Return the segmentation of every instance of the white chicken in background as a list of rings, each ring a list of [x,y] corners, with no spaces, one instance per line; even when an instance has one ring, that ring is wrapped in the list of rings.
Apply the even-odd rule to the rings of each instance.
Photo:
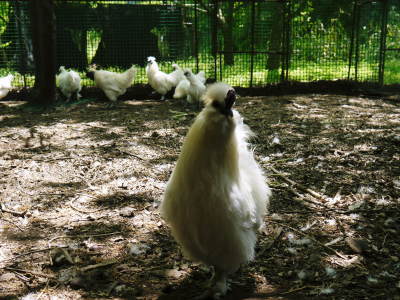
[[[165,100],[165,96],[171,89],[177,85],[184,76],[183,72],[179,66],[175,64],[173,65],[174,71],[168,74],[160,71],[157,63],[155,57],[149,55],[148,61],[146,68],[146,74],[148,78],[148,82],[153,89],[162,96],[160,100]]]
[[[203,81],[206,78],[201,75],[200,76],[194,75],[190,69],[185,69],[184,75],[190,83],[190,87],[187,92],[187,96],[186,98],[189,103],[199,103],[202,97],[206,91],[206,87]]]
[[[68,103],[71,98],[74,94],[75,96],[77,101],[82,96],[78,93],[81,91],[81,79],[78,73],[72,70],[68,71],[67,71],[63,65],[59,69],[60,73],[57,75],[57,79],[58,85],[62,93],[66,98]]]
[[[110,71],[102,70],[96,70],[95,68],[91,67],[87,73],[87,77],[95,81],[97,87],[99,87],[105,94],[110,101],[116,102],[118,97],[124,94],[129,86],[131,86],[137,71],[134,65],[123,73],[118,73]]]
[[[173,82],[173,87],[176,87],[179,83],[181,80],[185,79],[184,71],[182,69],[178,64],[172,64],[172,65],[174,71],[168,74],[171,78],[172,84]]]
[[[162,216],[170,226],[173,236],[181,246],[185,255],[195,261],[199,261],[214,267],[214,275],[211,280],[211,286],[204,296],[217,298],[226,294],[228,288],[227,281],[228,274],[233,273],[243,264],[253,260],[257,232],[263,224],[263,218],[266,213],[271,193],[261,169],[255,160],[253,153],[248,144],[248,140],[252,133],[249,127],[244,124],[239,113],[232,109],[236,96],[234,89],[223,82],[210,85],[203,99],[205,106],[189,130],[184,142],[179,158],[167,185],[160,208]]]
[[[178,84],[176,87],[175,92],[173,96],[173,98],[178,99],[187,97],[186,98],[186,100],[190,103],[196,102],[194,98],[193,100],[191,96],[189,96],[189,92],[191,89],[191,83],[185,76]],[[197,80],[196,79],[197,86],[200,86],[202,90],[202,88],[201,84],[205,84],[206,80],[204,71],[201,71],[196,74],[192,74]],[[185,72],[188,72],[189,75],[190,70],[186,69],[185,68]],[[193,89],[196,89],[196,85],[193,85]],[[197,82],[199,81],[200,83]]]
[[[12,74],[10,74],[4,77],[0,78],[0,99],[4,98],[9,92],[12,88],[12,84],[11,84],[14,77]]]

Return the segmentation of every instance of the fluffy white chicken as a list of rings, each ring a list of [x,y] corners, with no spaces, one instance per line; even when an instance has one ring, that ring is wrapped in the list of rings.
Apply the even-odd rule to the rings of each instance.
[[[189,130],[176,165],[169,181],[160,207],[163,218],[169,223],[173,236],[181,246],[185,255],[189,258],[213,266],[215,273],[211,280],[211,286],[204,296],[217,298],[224,295],[228,291],[227,278],[228,274],[235,272],[241,265],[254,259],[254,250],[257,230],[263,225],[263,217],[267,211],[270,193],[261,169],[254,158],[253,152],[249,149],[248,140],[252,133],[248,126],[244,124],[239,113],[232,109],[236,96],[234,89],[229,85],[222,83],[215,83],[209,87],[204,97],[205,106]]]
[[[58,85],[63,95],[66,97],[67,101],[71,100],[71,96],[75,95],[75,96],[78,101],[81,96],[79,93],[81,90],[81,79],[78,73],[72,70],[68,71],[67,71],[63,65],[59,69],[60,73],[57,75],[57,79]]]
[[[191,70],[189,69],[185,69],[184,74],[189,84],[188,86],[187,83],[183,83],[183,86],[179,87],[178,92],[178,96],[180,92],[181,91],[185,89],[186,96],[186,100],[190,103],[199,103],[202,98],[202,97],[206,91],[206,87],[204,83],[205,81],[205,75],[203,72],[199,72],[197,75],[193,74]]]
[[[186,78],[186,76],[182,79],[180,81],[176,87],[175,92],[173,96],[173,98],[178,99],[187,97],[186,98],[186,99],[189,103],[193,103],[197,100],[198,102],[198,99],[194,99],[189,95],[190,89],[199,90],[199,88],[195,88],[199,86],[202,91],[199,92],[205,93],[204,92],[201,84],[205,84],[206,80],[204,71],[201,71],[196,74],[191,74],[197,79],[193,80],[197,83],[192,85],[190,81]],[[191,72],[191,71],[185,68],[185,72],[188,72],[188,77]]]
[[[119,96],[124,94],[128,88],[132,83],[136,74],[136,69],[134,65],[123,73],[119,73],[103,70],[97,70],[94,68],[90,68],[86,75],[89,78],[95,81],[97,87],[99,87],[105,94],[110,101],[115,102]]]
[[[11,84],[14,77],[12,74],[10,74],[4,77],[0,78],[0,99],[4,98],[9,92],[12,88],[12,84]]]
[[[165,96],[167,93],[169,91],[178,84],[180,80],[184,78],[183,72],[179,66],[175,64],[173,65],[174,71],[168,74],[160,71],[157,63],[155,57],[149,55],[148,62],[146,68],[146,74],[148,78],[148,82],[152,88],[162,96],[160,100],[165,100]]]

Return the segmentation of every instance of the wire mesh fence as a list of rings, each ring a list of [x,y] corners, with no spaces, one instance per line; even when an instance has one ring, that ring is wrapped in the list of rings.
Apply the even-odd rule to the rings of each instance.
[[[94,63],[105,69],[121,71],[135,64],[139,71],[134,83],[146,83],[145,66],[147,56],[155,56],[162,70],[166,72],[172,71],[172,62],[195,71],[204,70],[206,75],[236,86],[246,87],[273,84],[283,81],[304,81],[345,79],[386,83],[399,83],[400,77],[400,2],[393,0],[367,1],[329,0],[323,1],[301,0],[234,0],[174,0],[152,1],[123,1],[55,0],[56,30],[56,51],[57,65],[75,69],[81,72],[84,86],[94,84],[84,76],[87,66]],[[14,86],[33,86],[35,65],[32,52],[32,42],[28,9],[29,0],[0,0],[0,77],[11,73],[15,75]]]

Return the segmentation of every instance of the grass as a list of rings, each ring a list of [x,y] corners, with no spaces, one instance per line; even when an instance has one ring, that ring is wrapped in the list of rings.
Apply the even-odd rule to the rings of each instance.
[[[399,84],[400,82],[400,59],[391,59],[385,62],[385,72],[384,83],[387,84]]]

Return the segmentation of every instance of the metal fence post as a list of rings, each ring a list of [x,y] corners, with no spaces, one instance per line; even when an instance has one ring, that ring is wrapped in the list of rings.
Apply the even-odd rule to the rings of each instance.
[[[381,23],[381,34],[380,39],[379,60],[379,85],[383,85],[384,81],[384,68],[385,64],[386,48],[387,27],[388,15],[388,1],[386,0],[382,0],[383,2],[383,9]]]
[[[351,74],[352,61],[354,48],[355,36],[356,32],[357,14],[357,7],[358,5],[357,0],[354,0],[353,13],[352,11],[353,16],[352,21],[352,28],[350,40],[349,60],[348,71],[348,78],[346,79],[350,80]]]
[[[291,21],[291,2],[289,1],[283,0],[285,1],[283,11],[282,9],[283,19],[282,25],[283,27],[282,31],[283,35],[282,42],[283,40],[282,47],[282,52],[281,59],[282,61],[281,82],[286,81],[288,80],[289,74],[290,51],[290,43]]]
[[[212,21],[212,47],[211,45],[212,50],[212,54],[214,58],[214,76],[216,80],[217,78],[217,66],[218,42],[217,36],[218,32],[218,6],[218,0],[213,0],[213,6],[214,6],[211,23]]]
[[[200,72],[199,71],[199,59],[198,42],[198,11],[197,13],[198,7],[197,8],[198,2],[198,0],[195,0],[194,7],[195,27],[195,31],[194,35],[195,41],[195,50],[196,68],[196,73]]]
[[[251,51],[250,56],[251,54],[250,67],[250,81],[249,86],[252,87],[253,85],[253,81],[254,65],[255,45],[255,1],[253,0],[251,2]]]

